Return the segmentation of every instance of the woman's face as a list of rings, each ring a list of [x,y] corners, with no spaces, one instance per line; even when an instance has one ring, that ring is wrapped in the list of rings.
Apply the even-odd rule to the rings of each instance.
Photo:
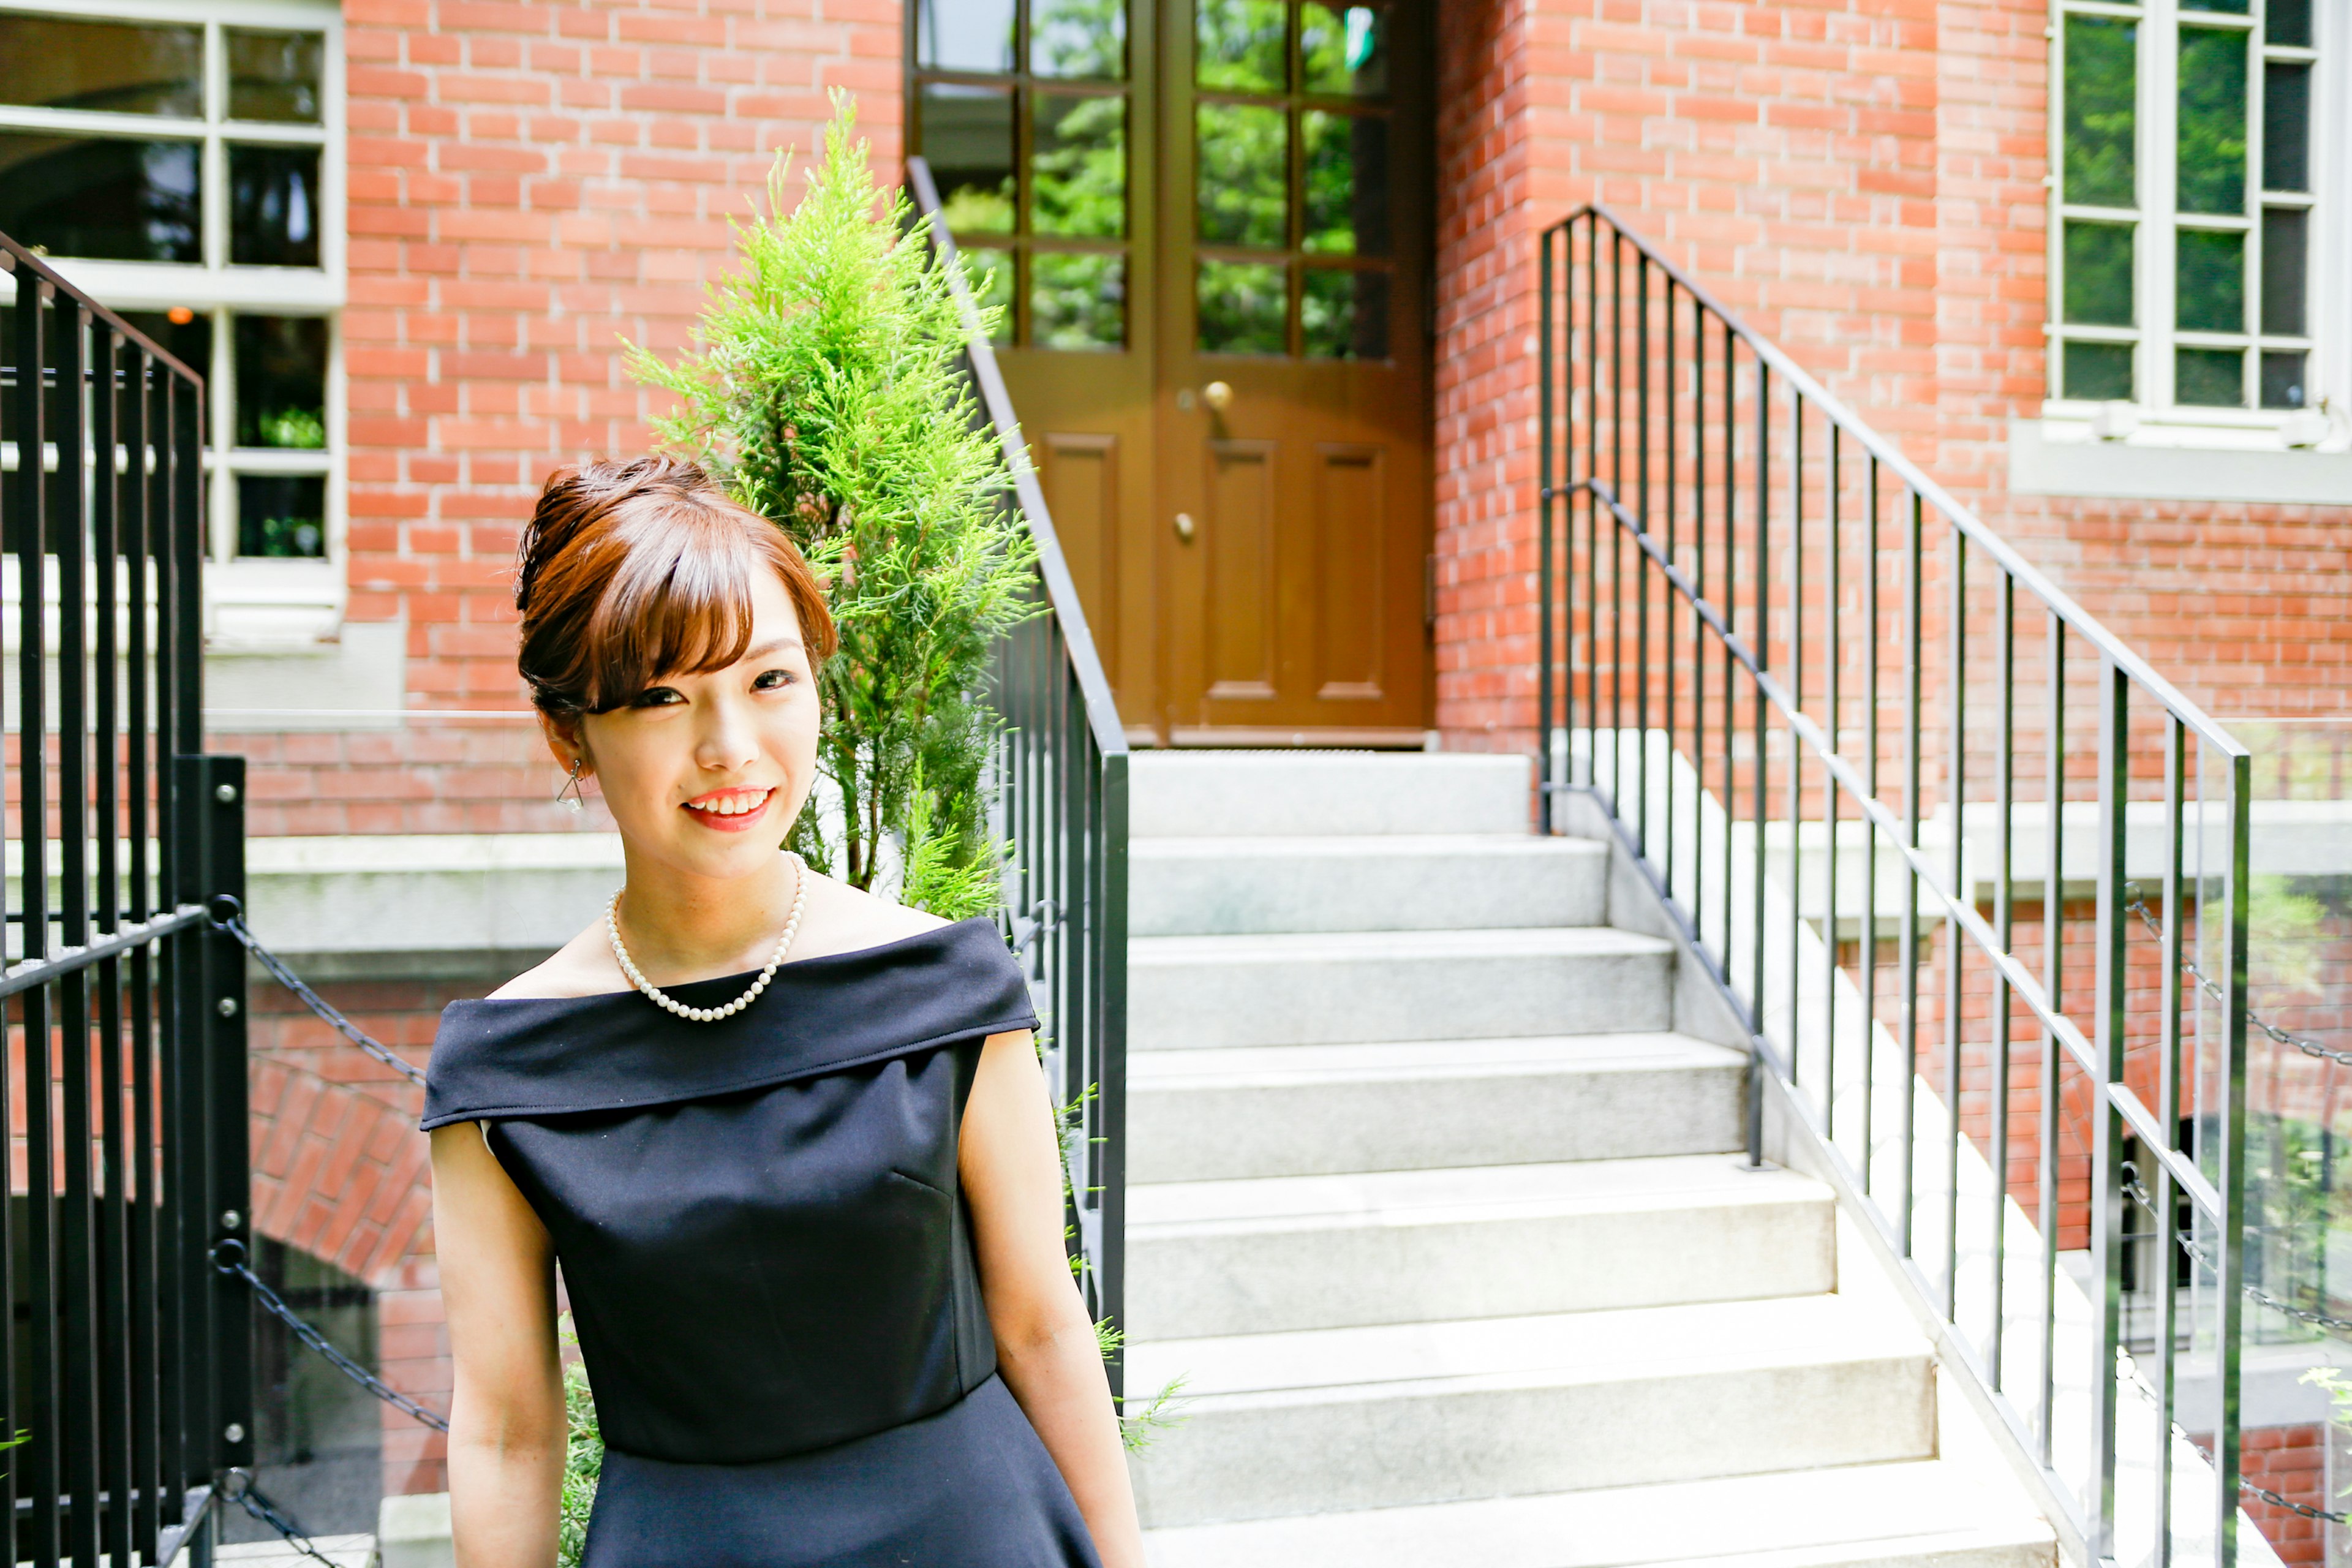
[[[751,634],[745,654],[732,665],[705,673],[664,675],[635,698],[604,713],[583,715],[572,749],[553,736],[560,762],[583,753],[583,770],[596,779],[633,858],[645,858],[688,876],[728,879],[772,868],[777,850],[814,784],[820,702],[796,616],[780,576],[761,571],[751,584]]]

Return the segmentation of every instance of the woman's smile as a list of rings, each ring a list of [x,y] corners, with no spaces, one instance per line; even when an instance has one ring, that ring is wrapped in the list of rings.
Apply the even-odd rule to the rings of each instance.
[[[681,805],[697,823],[718,831],[732,833],[746,832],[760,823],[777,791],[772,786],[757,787],[734,786],[708,792]]]

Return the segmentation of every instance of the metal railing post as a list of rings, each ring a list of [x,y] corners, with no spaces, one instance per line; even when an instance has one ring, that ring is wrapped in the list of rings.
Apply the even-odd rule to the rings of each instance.
[[[230,1239],[252,1246],[247,1061],[249,1038],[245,949],[228,932],[215,927],[199,937],[204,955],[209,1212],[200,1228],[206,1237],[205,1263],[211,1263],[213,1246]],[[213,1295],[211,1347],[216,1392],[214,1472],[255,1463],[252,1298],[240,1280],[209,1266],[203,1270]],[[241,909],[246,896],[246,760],[240,756],[207,755],[181,761],[193,767],[195,808],[202,825],[205,898],[233,899]]]

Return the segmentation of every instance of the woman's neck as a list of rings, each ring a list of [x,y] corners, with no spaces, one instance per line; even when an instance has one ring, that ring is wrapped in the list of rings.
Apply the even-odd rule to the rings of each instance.
[[[780,852],[751,876],[727,879],[698,878],[646,860],[625,848],[626,877],[618,913],[623,940],[638,968],[656,984],[676,984],[765,966],[782,931],[796,894],[794,861]]]

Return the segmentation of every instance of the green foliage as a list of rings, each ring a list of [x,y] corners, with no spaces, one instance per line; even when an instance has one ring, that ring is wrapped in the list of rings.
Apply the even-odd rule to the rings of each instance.
[[[2177,132],[2177,205],[2181,212],[2237,215],[2243,210],[2248,147],[2248,45],[2243,32],[2205,28],[2182,28],[2179,40],[2179,97]]]
[[[981,773],[999,724],[982,695],[992,645],[1011,626],[1033,613],[1034,542],[1006,500],[1008,477],[993,436],[979,422],[961,359],[963,334],[946,274],[912,223],[904,195],[877,188],[847,95],[837,94],[820,159],[797,205],[788,206],[789,158],[780,155],[770,178],[766,212],[736,226],[741,267],[712,289],[692,347],[672,364],[632,344],[628,363],[637,379],[676,395],[678,412],[656,423],[661,438],[708,465],[738,500],[782,526],[827,581],[842,647],[817,677],[826,709],[818,760],[841,805],[838,826],[812,810],[794,824],[788,842],[820,870],[874,891],[892,838],[922,868],[922,887],[970,904],[979,873],[1001,857],[984,833]]]
[[[2274,1002],[2273,990],[2285,990],[2311,998],[2325,994],[2325,967],[2329,955],[2329,934],[2325,928],[2327,910],[2320,897],[2295,890],[2296,879],[2280,874],[2255,874],[2249,882],[2249,940],[2253,985],[2264,1004]]]
[[[2135,155],[2137,65],[2137,23],[2089,16],[2070,16],[2065,19],[2064,70],[2063,196],[2070,203],[2118,207],[2136,206]]]
[[[564,1367],[563,1381],[568,1433],[559,1508],[559,1568],[579,1568],[601,1468],[604,1447],[593,1396],[583,1366],[575,1361]],[[564,1313],[558,1328],[563,1343],[577,1345],[571,1313]]]

